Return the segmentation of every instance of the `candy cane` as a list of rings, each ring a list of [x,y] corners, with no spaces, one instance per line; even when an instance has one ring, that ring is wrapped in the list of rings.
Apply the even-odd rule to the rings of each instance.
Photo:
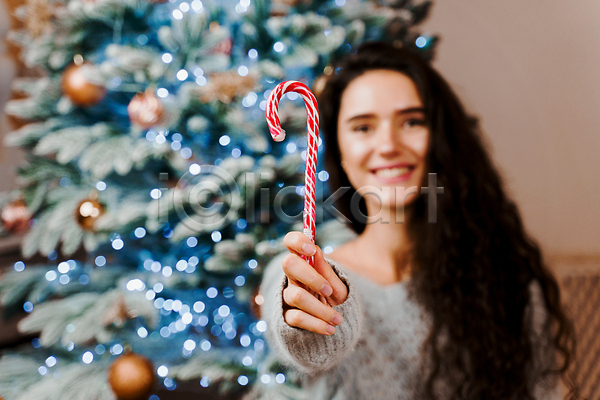
[[[315,206],[315,184],[318,144],[319,119],[317,102],[314,95],[307,86],[300,82],[294,81],[286,81],[279,84],[270,94],[267,102],[266,113],[267,121],[271,135],[275,141],[282,141],[285,137],[285,131],[282,129],[278,113],[278,104],[283,95],[288,92],[297,92],[304,100],[307,112],[307,119],[308,143],[306,156],[305,179],[304,226],[304,233],[314,244],[315,236],[315,221],[316,217]],[[314,262],[313,257],[304,257],[312,267]]]

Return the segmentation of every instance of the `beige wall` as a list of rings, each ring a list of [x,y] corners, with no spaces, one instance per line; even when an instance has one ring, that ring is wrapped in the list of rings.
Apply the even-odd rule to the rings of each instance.
[[[465,0],[436,0],[429,17],[423,26],[423,33],[437,34],[441,36],[434,65],[450,82],[472,112],[480,116],[482,125],[493,148],[492,152],[503,173],[509,188],[520,206],[527,228],[539,241],[548,254],[600,254],[600,62],[600,2],[596,0],[565,1],[561,0],[507,0],[497,1]]]

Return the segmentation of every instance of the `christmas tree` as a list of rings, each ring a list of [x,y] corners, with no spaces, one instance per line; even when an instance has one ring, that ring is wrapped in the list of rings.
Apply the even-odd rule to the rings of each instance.
[[[431,2],[416,4],[409,0],[168,0],[30,0],[15,13],[24,27],[11,31],[9,39],[21,46],[23,62],[35,75],[14,81],[15,98],[7,104],[6,112],[24,123],[8,137],[6,145],[25,148],[28,162],[19,168],[20,189],[1,196],[3,235],[24,232],[23,257],[0,281],[0,299],[6,311],[24,310],[28,314],[18,326],[23,333],[40,334],[30,343],[0,357],[0,396],[5,399],[137,399],[193,381],[199,390],[216,387],[220,393],[245,393],[250,397],[299,398],[293,372],[285,370],[269,353],[263,337],[267,325],[260,319],[257,289],[263,269],[273,256],[284,250],[281,239],[289,230],[301,230],[306,116],[302,100],[290,93],[280,107],[280,117],[289,137],[282,143],[271,142],[264,115],[268,94],[281,80],[300,80],[318,91],[336,60],[367,40],[384,40],[411,47],[430,60],[437,37],[418,34],[413,28],[427,16]],[[317,242],[327,250],[344,239],[334,219],[318,221]],[[318,198],[326,195],[328,172],[319,168]],[[48,262],[32,265],[26,258],[41,253]]]

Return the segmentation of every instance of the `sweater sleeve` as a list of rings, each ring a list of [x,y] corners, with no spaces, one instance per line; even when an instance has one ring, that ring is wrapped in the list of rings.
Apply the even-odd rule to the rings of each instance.
[[[530,295],[530,305],[527,310],[527,314],[529,321],[534,358],[534,376],[539,376],[540,372],[549,367],[553,366],[556,360],[556,354],[552,345],[547,323],[548,321],[548,315],[543,297],[542,290],[537,281],[533,281],[530,285],[529,289]],[[566,390],[558,376],[545,376],[533,382],[533,395],[536,400],[563,400]]]
[[[355,347],[359,339],[362,329],[363,319],[362,306],[355,287],[344,272],[332,264],[335,271],[343,282],[347,285],[349,290],[347,299],[343,304],[332,307],[343,316],[343,322],[336,327],[336,332],[328,337],[288,325],[283,318],[283,290],[287,283],[287,278],[283,272],[282,262],[287,252],[283,252],[270,262],[265,271],[260,289],[264,302],[261,308],[262,317],[267,323],[267,340],[273,350],[277,352],[281,361],[311,375],[330,369],[339,364]]]

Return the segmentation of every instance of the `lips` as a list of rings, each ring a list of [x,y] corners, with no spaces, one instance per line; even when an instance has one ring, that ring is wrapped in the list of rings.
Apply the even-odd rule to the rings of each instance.
[[[386,182],[387,183],[391,183],[408,179],[409,178],[416,165],[406,164],[397,164],[388,166],[380,167],[370,170],[377,178]]]

